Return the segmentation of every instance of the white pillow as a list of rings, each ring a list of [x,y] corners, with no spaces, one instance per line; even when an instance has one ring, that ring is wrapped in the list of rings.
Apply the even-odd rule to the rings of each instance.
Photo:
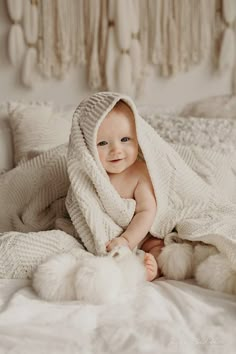
[[[11,130],[9,124],[8,119],[8,115],[7,104],[6,103],[0,105],[0,174],[1,174],[13,168],[14,164],[13,151],[13,146]]]
[[[29,104],[13,102],[9,104],[9,117],[14,143],[14,156],[15,164],[25,161],[45,151],[67,142],[68,142],[70,133],[73,111],[61,112],[55,112],[52,105],[48,104],[43,104],[33,103]]]

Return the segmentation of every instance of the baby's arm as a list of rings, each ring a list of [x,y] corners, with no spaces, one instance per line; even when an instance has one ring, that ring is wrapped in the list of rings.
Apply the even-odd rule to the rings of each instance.
[[[136,207],[135,214],[130,223],[125,231],[121,236],[114,239],[107,244],[107,251],[111,251],[115,246],[120,245],[127,245],[131,250],[135,248],[145,237],[149,232],[154,220],[156,213],[157,206],[152,186],[148,176],[144,176],[139,180],[134,193],[134,198],[136,201]]]

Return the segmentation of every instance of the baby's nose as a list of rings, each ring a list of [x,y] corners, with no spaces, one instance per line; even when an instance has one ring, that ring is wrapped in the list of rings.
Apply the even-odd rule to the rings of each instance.
[[[116,152],[116,153],[121,151],[121,148],[119,143],[113,143],[111,147],[111,151],[112,153]]]

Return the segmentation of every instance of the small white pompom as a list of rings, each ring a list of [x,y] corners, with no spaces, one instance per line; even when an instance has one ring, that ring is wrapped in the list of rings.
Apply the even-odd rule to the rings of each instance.
[[[81,262],[79,266],[74,280],[75,284],[76,297],[78,300],[85,301],[89,303],[96,304],[111,303],[117,300],[124,289],[124,283],[122,274],[119,268],[116,263],[112,258],[108,257],[91,257],[85,261]]]
[[[222,254],[217,254],[209,257],[196,268],[195,277],[198,284],[203,287],[209,288],[213,290],[219,291],[231,294],[236,294],[236,271],[233,270],[230,264],[228,259]]]
[[[54,256],[43,264],[39,265],[34,274],[32,280],[32,286],[39,296],[43,299],[49,301],[68,301],[75,300],[76,298],[74,283],[75,272],[78,266],[78,262],[75,257],[70,254],[65,253]]]
[[[158,258],[158,264],[162,272],[167,279],[182,280],[190,278],[193,276],[193,249],[192,245],[186,244],[181,244],[173,243],[163,248]]]
[[[215,246],[199,244],[194,247],[194,269],[207,258],[212,255],[217,254],[219,253]]]

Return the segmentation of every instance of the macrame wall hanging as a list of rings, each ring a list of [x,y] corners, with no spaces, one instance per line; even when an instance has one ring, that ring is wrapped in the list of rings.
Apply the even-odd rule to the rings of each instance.
[[[236,94],[236,0],[66,0],[6,0],[7,9],[12,24],[9,30],[8,41],[8,51],[10,63],[20,72],[22,84],[28,87],[32,87],[37,84],[37,73],[47,79],[54,78],[63,79],[72,67],[77,67],[83,65],[87,73],[87,82],[90,90],[99,90],[104,89],[126,93],[134,96],[140,93],[151,64],[156,67],[157,75],[168,78],[181,72],[186,72],[209,56],[213,68],[221,72],[232,71],[232,90]]]

